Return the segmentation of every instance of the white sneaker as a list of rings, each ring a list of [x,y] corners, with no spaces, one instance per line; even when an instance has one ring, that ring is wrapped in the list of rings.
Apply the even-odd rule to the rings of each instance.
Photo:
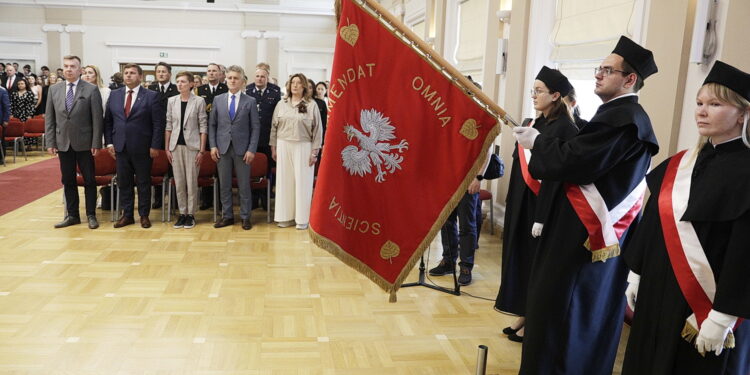
[[[295,223],[292,219],[291,221],[288,221],[278,222],[277,226],[281,228],[285,228],[290,227],[296,224]]]
[[[296,229],[300,230],[304,230],[308,229],[308,224],[297,224],[296,227]]]

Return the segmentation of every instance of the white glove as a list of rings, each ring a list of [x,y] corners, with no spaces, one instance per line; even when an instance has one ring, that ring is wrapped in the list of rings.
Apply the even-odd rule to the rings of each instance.
[[[714,351],[718,357],[723,350],[725,339],[731,331],[737,320],[737,317],[725,314],[712,309],[709,313],[707,318],[703,322],[696,340],[696,348],[700,353],[704,353]]]
[[[532,227],[531,231],[531,235],[534,239],[535,238],[539,237],[542,233],[544,224],[535,222]]]
[[[627,301],[627,303],[631,311],[635,311],[635,308],[640,279],[639,275],[631,271],[630,271],[628,275],[627,282],[628,280],[628,285],[626,289],[625,294]]]
[[[518,126],[513,128],[514,136],[520,145],[529,150],[532,150],[536,137],[540,134],[538,130],[532,127],[522,127]]]

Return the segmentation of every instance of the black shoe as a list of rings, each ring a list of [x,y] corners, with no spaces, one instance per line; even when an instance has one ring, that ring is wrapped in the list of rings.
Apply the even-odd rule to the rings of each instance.
[[[64,220],[56,224],[55,225],[54,227],[59,229],[60,228],[64,228],[72,225],[76,225],[81,223],[80,218],[69,216],[67,216]]]
[[[186,219],[186,215],[179,215],[179,216],[176,222],[173,226],[173,227],[177,229],[182,228],[185,226]]]
[[[242,220],[242,227],[244,230],[248,230],[252,229],[252,225],[250,219],[248,218]]]
[[[460,270],[460,274],[458,278],[458,284],[463,286],[471,284],[472,280],[472,276],[471,271],[469,268],[465,267],[461,267]]]
[[[99,226],[99,224],[97,220],[95,215],[88,215],[87,217],[89,230],[90,229],[97,229]]]
[[[184,224],[184,228],[186,229],[190,229],[194,227],[195,227],[195,219],[193,215],[187,215]]]
[[[214,228],[220,228],[232,225],[234,224],[234,219],[228,218],[221,218],[214,224]]]
[[[455,270],[455,263],[447,261],[448,260],[442,259],[439,265],[429,270],[429,275],[434,276],[441,276],[449,274],[453,274]]]
[[[523,342],[523,336],[520,336],[514,333],[507,336],[510,341],[521,343]]]
[[[519,329],[514,329],[509,326],[510,327],[505,327],[502,331],[502,333],[506,335],[510,335],[514,334],[519,331],[522,327],[518,328]]]

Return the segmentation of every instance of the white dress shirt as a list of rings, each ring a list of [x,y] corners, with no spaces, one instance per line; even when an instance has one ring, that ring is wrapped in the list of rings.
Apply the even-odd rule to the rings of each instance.
[[[233,94],[235,97],[235,112],[238,110],[239,106],[240,96],[244,93],[242,92],[244,91],[240,90],[238,92],[234,94],[230,92],[227,92],[227,109],[229,110],[231,103],[231,99]]]
[[[137,98],[137,96],[141,87],[142,86],[138,85],[136,87],[132,89],[133,91],[132,95],[131,108],[132,110],[133,105],[134,105]],[[123,106],[125,107],[127,104],[128,90],[132,90],[126,86],[125,89],[125,93],[124,97]]]

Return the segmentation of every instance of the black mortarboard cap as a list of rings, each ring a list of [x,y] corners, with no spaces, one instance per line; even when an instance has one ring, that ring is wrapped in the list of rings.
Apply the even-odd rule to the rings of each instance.
[[[563,98],[564,97],[567,96],[573,88],[573,87],[568,80],[559,70],[551,69],[544,65],[536,77],[537,80],[544,82],[547,87],[553,92],[559,92]]]
[[[750,101],[750,74],[744,72],[721,61],[717,60],[710,71],[703,84],[712,83],[716,83],[727,87],[746,99]]]
[[[649,50],[644,48],[630,39],[624,36],[621,36],[612,53],[619,55],[630,65],[643,80],[658,71],[652,52]]]

